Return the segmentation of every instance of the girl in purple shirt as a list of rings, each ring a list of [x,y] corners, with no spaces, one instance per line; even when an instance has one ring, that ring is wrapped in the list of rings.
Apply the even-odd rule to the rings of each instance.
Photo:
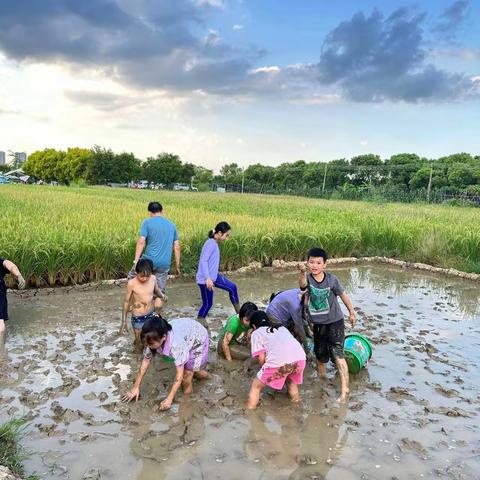
[[[218,242],[227,240],[230,236],[231,226],[226,222],[219,222],[215,228],[209,232],[209,237],[203,246],[200,257],[196,280],[201,292],[202,300],[202,305],[198,313],[198,320],[205,325],[205,319],[213,304],[213,291],[214,287],[226,290],[229,294],[230,299],[237,313],[239,312],[239,301],[237,288],[235,284],[219,273],[220,257],[220,252]]]

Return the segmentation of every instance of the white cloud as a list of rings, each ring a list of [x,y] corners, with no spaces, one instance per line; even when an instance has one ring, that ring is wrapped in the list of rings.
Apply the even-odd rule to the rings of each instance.
[[[360,143],[361,146],[366,146],[368,145],[368,141],[366,140],[361,140]]]
[[[245,26],[238,24],[234,24],[232,28],[234,31],[238,31],[243,29],[244,27]]]
[[[261,67],[254,69],[251,70],[247,73],[252,74],[275,74],[280,72],[280,67],[276,66],[264,66],[266,67]]]
[[[209,6],[222,9],[224,8],[224,4],[223,0],[196,0],[195,3],[196,5],[201,6]]]

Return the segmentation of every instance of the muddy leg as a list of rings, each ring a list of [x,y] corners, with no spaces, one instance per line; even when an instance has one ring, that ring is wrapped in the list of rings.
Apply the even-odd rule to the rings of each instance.
[[[287,381],[287,387],[288,393],[290,400],[294,403],[298,403],[299,401],[299,393],[297,384],[294,383],[288,380]]]
[[[326,379],[327,377],[327,372],[326,365],[328,364],[318,361],[317,359],[317,368],[318,374],[321,379]]]
[[[338,403],[345,403],[349,394],[349,376],[348,367],[345,359],[341,358],[335,358],[335,362],[338,372],[340,378],[341,386],[341,392],[340,396],[337,400]]]
[[[184,373],[182,383],[182,387],[184,394],[191,394],[193,391],[193,380],[194,372],[189,370],[184,370]]]
[[[0,361],[4,359],[6,359],[5,338],[6,330],[5,323],[3,319],[0,319]]]
[[[156,314],[160,314],[161,310],[165,303],[163,299],[159,297],[157,297],[156,299],[155,297],[154,304],[155,312]]]
[[[141,347],[143,347],[141,339],[141,329],[134,329],[135,338],[134,342],[135,346],[135,351],[137,352],[141,352],[143,348]]]
[[[255,409],[257,406],[259,402],[261,390],[263,389],[265,385],[260,381],[256,378],[255,378],[252,383],[247,403],[247,408],[250,409]]]
[[[212,378],[211,374],[205,370],[194,371],[194,377],[198,379],[203,380]]]

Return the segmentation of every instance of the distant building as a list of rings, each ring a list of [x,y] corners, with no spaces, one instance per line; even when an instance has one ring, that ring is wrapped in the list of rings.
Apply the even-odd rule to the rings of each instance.
[[[0,165],[2,165],[6,164],[6,155],[4,151],[0,151]]]
[[[18,160],[22,165],[27,159],[27,154],[24,152],[16,152],[15,154],[16,158],[18,154]]]

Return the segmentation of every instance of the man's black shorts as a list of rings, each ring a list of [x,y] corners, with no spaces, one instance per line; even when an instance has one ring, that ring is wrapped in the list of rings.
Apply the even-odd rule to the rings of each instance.
[[[329,324],[321,325],[314,324],[313,328],[314,338],[314,352],[316,357],[319,362],[326,363],[331,359],[333,361],[344,358],[344,348],[345,332],[344,319]]]

